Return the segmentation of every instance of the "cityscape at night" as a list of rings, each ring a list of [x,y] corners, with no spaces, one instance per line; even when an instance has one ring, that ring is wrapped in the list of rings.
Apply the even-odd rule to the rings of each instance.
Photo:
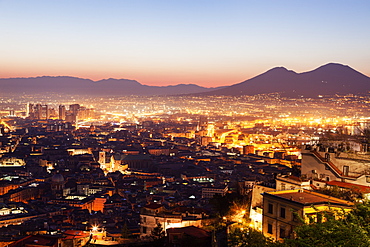
[[[0,29],[4,35],[0,48],[0,180],[0,247],[77,247],[84,246],[233,247],[370,246],[370,51],[367,46],[370,41],[368,29],[370,4],[363,1],[292,1],[170,1],[62,1],[0,1]]]

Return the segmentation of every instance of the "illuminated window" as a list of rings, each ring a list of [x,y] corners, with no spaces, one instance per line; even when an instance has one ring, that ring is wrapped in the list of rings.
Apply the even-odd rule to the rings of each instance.
[[[349,166],[343,166],[343,175],[348,176],[349,172]]]
[[[281,183],[281,190],[286,190],[286,184],[285,183]]]

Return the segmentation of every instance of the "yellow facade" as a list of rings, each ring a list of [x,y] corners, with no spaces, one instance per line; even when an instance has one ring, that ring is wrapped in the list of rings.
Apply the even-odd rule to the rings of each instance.
[[[310,219],[314,221],[323,220],[322,218],[318,219],[319,212],[329,212],[336,215],[338,218],[343,213],[352,209],[353,203],[351,202],[310,191],[300,189],[302,190],[290,190],[271,192],[265,192],[263,195],[263,234],[276,240],[283,240],[281,239],[292,237],[294,228],[302,223],[302,218],[306,223],[310,223]]]

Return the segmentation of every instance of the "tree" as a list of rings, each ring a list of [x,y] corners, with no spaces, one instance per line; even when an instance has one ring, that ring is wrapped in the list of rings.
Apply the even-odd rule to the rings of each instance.
[[[228,246],[233,247],[239,246],[258,247],[274,247],[285,246],[284,244],[279,242],[275,242],[271,239],[264,236],[263,233],[252,228],[243,229],[241,228],[235,228],[230,231],[230,232],[228,236]]]
[[[132,235],[132,234],[127,225],[127,224],[126,222],[122,228],[121,234],[122,238],[126,238],[126,239],[131,237]]]
[[[164,246],[165,240],[165,233],[163,229],[161,224],[158,222],[156,227],[152,230],[150,237],[152,240],[153,246]]]
[[[298,226],[294,228],[294,239],[285,239],[283,243],[273,241],[267,238],[260,232],[249,228],[243,231],[241,228],[231,229],[228,240],[229,246],[250,246],[273,247],[335,247],[339,246],[344,247],[350,247],[354,246],[359,247],[370,247],[370,201],[364,201],[366,202],[356,204],[353,210],[349,212],[339,211],[318,212],[317,218],[312,218],[308,223],[304,223],[304,219],[301,219],[302,225]]]
[[[295,228],[294,232],[296,236],[295,239],[286,239],[284,243],[288,246],[297,247],[308,247],[312,246],[323,247],[334,247],[338,246],[347,247],[353,246],[360,247],[370,247],[370,236],[369,238],[370,230],[370,202],[365,202],[356,205],[352,211],[347,213],[343,213],[340,219],[333,217],[332,212],[322,212],[324,218],[324,222],[314,222],[306,224],[303,224]]]
[[[179,241],[179,242],[177,246],[182,247],[196,246],[199,247],[206,247],[211,246],[211,239],[202,239],[196,238],[192,236],[187,235],[185,234]]]
[[[296,247],[308,247],[312,246],[321,247],[334,247],[339,246],[346,247],[355,246],[359,247],[366,246],[370,246],[369,238],[366,232],[359,225],[353,224],[348,224],[346,221],[342,220],[329,219],[328,221],[320,223],[306,224],[300,226],[295,229],[296,239],[288,239],[284,242],[289,246]]]
[[[215,195],[213,198],[211,198],[209,202],[212,206],[218,217],[222,217],[229,213],[230,208],[234,205],[239,204],[245,204],[245,200],[248,199],[247,197],[240,195],[236,193],[229,193],[224,196],[219,195]]]
[[[350,201],[354,201],[360,199],[362,199],[362,193],[358,190],[354,184],[353,188],[349,189],[345,189],[343,190],[341,189],[337,186],[322,188],[318,189],[318,190],[320,193],[328,195],[334,197]]]
[[[346,220],[351,224],[355,224],[362,227],[367,233],[368,236],[370,236],[370,201],[367,200],[362,203],[358,203],[354,209],[348,214]]]

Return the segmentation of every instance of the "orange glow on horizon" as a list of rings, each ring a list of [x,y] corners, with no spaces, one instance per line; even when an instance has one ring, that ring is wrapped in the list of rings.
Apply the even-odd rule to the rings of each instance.
[[[117,66],[113,67],[108,66],[104,67],[95,65],[82,69],[80,67],[62,66],[44,67],[40,69],[41,64],[37,64],[32,67],[23,65],[7,64],[0,73],[0,78],[20,78],[29,77],[52,76],[70,76],[97,81],[110,78],[119,79],[126,79],[135,80],[144,85],[155,86],[165,86],[183,84],[194,84],[205,87],[211,87],[228,86],[236,84],[252,78],[267,71],[272,68],[261,69],[261,65],[255,67],[251,67],[241,72],[234,68],[232,71],[224,70],[217,70],[209,68],[203,71],[199,68],[193,70],[169,68],[166,72],[164,69],[151,69],[147,70],[143,68],[139,68],[119,69]],[[367,76],[370,74],[357,70]],[[302,73],[297,71],[297,73]]]
[[[186,73],[182,72],[178,73],[172,71],[164,72],[135,72],[109,71],[93,70],[95,69],[78,71],[77,69],[71,70],[56,69],[46,70],[38,70],[30,68],[20,68],[12,69],[8,69],[0,72],[0,78],[21,78],[30,77],[53,76],[66,76],[77,77],[85,79],[89,79],[95,81],[112,78],[117,79],[126,79],[135,80],[144,85],[155,86],[165,86],[183,84],[194,84],[205,87],[212,87],[227,86],[242,82],[257,75],[238,75],[232,74],[232,75],[216,73],[212,74],[206,72],[202,73]]]

